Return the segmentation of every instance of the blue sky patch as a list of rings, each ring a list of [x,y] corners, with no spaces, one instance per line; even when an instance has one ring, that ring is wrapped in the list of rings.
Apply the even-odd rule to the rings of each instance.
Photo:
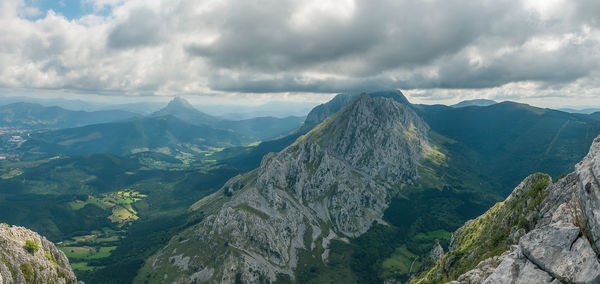
[[[107,6],[99,11],[94,11],[93,3],[88,1],[76,0],[26,0],[26,3],[30,6],[37,7],[42,13],[36,17],[33,17],[33,19],[42,18],[46,15],[49,10],[52,10],[58,14],[62,15],[69,20],[77,19],[83,16],[90,14],[95,14],[101,16],[105,16],[109,14],[111,9]]]

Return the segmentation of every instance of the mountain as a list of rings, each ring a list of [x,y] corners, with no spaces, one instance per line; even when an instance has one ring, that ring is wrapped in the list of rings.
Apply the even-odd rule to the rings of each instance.
[[[520,180],[532,172],[543,171],[555,176],[565,173],[587,153],[587,147],[600,130],[599,115],[572,114],[549,109],[544,109],[513,102],[503,102],[481,107],[452,107],[440,105],[411,105],[436,134],[437,133],[453,142],[443,142],[450,151],[460,150],[468,163],[477,165],[477,171],[486,176],[496,189],[505,197],[517,185],[516,181]],[[329,102],[315,107],[308,115],[303,126],[296,132],[300,134],[306,132],[329,116],[346,106],[357,95],[351,94],[339,94]],[[385,96],[392,97],[397,101],[410,105],[399,90],[374,92],[371,96]]]
[[[591,114],[600,111],[600,108],[586,108],[582,109],[564,108],[560,108],[556,110],[572,113],[589,114]]]
[[[69,283],[76,284],[77,280],[72,270],[68,260],[64,253],[56,248],[54,244],[38,234],[23,227],[15,226],[11,226],[3,222],[0,226],[0,283]]]
[[[298,264],[299,255],[312,255],[327,259],[328,245],[332,239],[354,237],[366,232],[374,222],[379,222],[393,195],[416,179],[419,161],[427,155],[430,150],[427,140],[428,127],[410,107],[388,98],[373,97],[363,94],[347,107],[329,118],[281,152],[267,155],[258,169],[228,181],[222,189],[194,205],[193,209],[208,214],[203,221],[173,238],[170,243],[147,261],[138,278],[152,281],[177,282],[203,281],[216,282],[252,282],[294,278],[293,270]]]
[[[513,102],[503,102],[485,107],[454,108],[438,105],[419,105],[414,108],[434,131],[452,140],[457,141],[472,151],[471,162],[478,165],[479,171],[490,179],[501,191],[504,196],[508,195],[517,182],[532,172],[545,172],[553,176],[558,176],[569,171],[587,152],[587,147],[600,131],[600,122],[590,115],[572,114],[549,109],[544,109]]]
[[[291,195],[289,188],[299,182],[311,190],[303,188],[291,191],[325,199],[339,188],[331,188],[323,177],[315,183],[306,182],[318,168],[336,168],[321,160],[303,167],[295,164],[300,160],[311,161],[311,156],[299,150],[295,152],[308,158],[301,159],[289,154],[305,141],[346,141],[333,133],[335,128],[325,127],[350,110],[354,103],[342,105],[344,95],[338,95],[335,104],[325,104],[308,115],[316,121],[326,113],[339,110],[278,154],[268,154],[257,170],[232,180],[217,193],[197,203],[193,212],[203,212],[208,217],[194,228],[179,234],[176,239],[185,243],[172,240],[169,246],[148,260],[137,279],[162,279],[166,273],[168,281],[176,280],[167,275],[180,275],[184,281],[195,272],[198,277],[210,275],[211,281],[232,281],[236,279],[282,279],[293,278],[300,282],[327,281],[334,278],[349,282],[376,282],[391,278],[403,282],[428,263],[420,261],[434,245],[433,240],[437,239],[446,247],[452,232],[468,219],[479,215],[495,202],[504,198],[516,181],[535,171],[545,171],[559,176],[588,152],[585,146],[600,130],[598,120],[587,115],[571,114],[507,102],[484,107],[467,108],[399,104],[417,114],[417,119],[425,124],[428,149],[420,159],[413,180],[392,189],[379,218],[384,225],[372,223],[368,230],[351,235],[336,231],[336,225],[324,221],[326,227],[309,225],[316,216],[335,216],[330,210],[347,210],[344,206],[330,205],[326,211],[311,210],[304,214],[304,206],[315,207],[300,197],[293,201],[302,205],[300,212],[293,211],[295,215],[306,217],[308,223],[281,217],[270,206],[279,202],[272,199]],[[247,263],[271,263],[264,269],[250,273],[242,269],[233,274],[222,272],[218,266],[246,267],[234,256],[240,247],[249,247],[241,254]],[[269,224],[272,218],[283,224],[303,225],[315,233],[314,238],[302,231],[282,228]],[[269,187],[273,182],[258,183],[261,173],[278,176],[265,194],[261,186]],[[371,210],[373,198],[366,198],[362,206],[354,207],[351,211]],[[396,91],[378,93],[395,98],[387,101],[403,101]],[[225,254],[212,269],[205,262],[221,254]],[[364,149],[364,160],[377,161],[382,159],[371,155],[370,149]],[[269,144],[274,150],[293,140],[280,139],[277,143]],[[178,264],[179,259],[187,263],[186,257],[197,260],[187,268]],[[214,255],[199,257],[193,251],[215,251]],[[333,233],[337,237],[327,238],[324,245],[319,235]],[[381,111],[374,115],[384,120],[389,112]],[[370,177],[367,173],[357,184],[367,184]],[[299,237],[307,235],[307,240],[300,250]],[[244,234],[235,230],[235,225],[246,229]],[[263,196],[274,191],[279,193],[275,196]],[[311,191],[327,192],[324,197]],[[176,252],[185,250],[189,254],[173,253],[174,247]],[[259,224],[261,229],[255,229],[250,224]],[[352,114],[359,119],[369,120],[360,115]],[[382,147],[392,157],[394,152]],[[240,158],[232,151],[232,159]],[[294,134],[298,135],[306,128],[302,128]],[[348,139],[360,143],[363,139]],[[269,236],[283,236],[273,240]],[[249,235],[250,240],[239,237]],[[343,159],[353,159],[348,154]],[[402,126],[407,120],[399,120]],[[347,160],[342,161],[346,164],[353,164]]]
[[[251,142],[274,139],[288,134],[302,123],[302,117],[295,117],[291,116],[283,118],[267,117],[259,117],[241,120],[224,120],[204,113],[199,111],[195,108],[186,100],[176,96],[166,107],[154,113],[152,116],[157,116],[172,115],[188,123],[196,125],[207,125],[216,128],[228,130],[235,132],[244,138],[246,142]]]
[[[448,253],[440,257],[432,268],[414,281],[414,283],[443,283],[457,279],[456,283],[600,283],[600,263],[598,259],[600,244],[600,220],[597,213],[600,208],[600,136],[594,140],[587,156],[575,166],[575,171],[554,182],[545,174],[535,174],[528,177],[517,187],[505,201],[497,204],[481,216],[468,222],[454,233]]]
[[[126,155],[137,152],[152,151],[175,155],[179,153],[202,153],[215,147],[225,147],[242,144],[242,138],[233,132],[205,126],[191,125],[172,116],[140,118],[124,121],[91,125],[81,127],[34,133],[22,146],[22,150],[30,154],[39,152],[43,153],[77,155],[96,153],[110,153],[120,155]]]
[[[44,129],[67,128],[114,121],[126,119],[138,116],[137,114],[131,112],[116,110],[96,111],[92,112],[67,110],[60,107],[46,107],[39,104],[27,103],[14,103],[0,106],[0,127],[11,127],[33,129]]]
[[[497,102],[493,100],[483,99],[475,99],[471,100],[468,100],[462,101],[456,104],[452,105],[451,106],[451,107],[458,108],[472,106],[489,106],[497,103]]]
[[[199,111],[191,105],[188,101],[180,97],[176,97],[169,102],[167,106],[156,112],[151,115],[154,116],[165,116],[170,115],[176,117],[181,120],[192,124],[199,125],[210,125],[218,121],[219,119]]]
[[[333,99],[326,103],[317,106],[312,109],[307,116],[302,127],[297,131],[303,133],[307,132],[330,116],[334,114],[358,97],[361,93],[353,93],[351,94],[338,94]],[[389,90],[387,91],[368,92],[371,97],[384,97],[391,98],[402,104],[411,105],[400,90]]]

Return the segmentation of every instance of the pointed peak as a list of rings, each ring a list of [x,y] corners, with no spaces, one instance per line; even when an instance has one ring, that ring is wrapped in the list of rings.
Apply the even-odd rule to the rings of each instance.
[[[194,109],[196,109],[185,99],[181,97],[177,96],[171,100],[167,106],[168,107],[174,107],[172,106],[182,107]]]

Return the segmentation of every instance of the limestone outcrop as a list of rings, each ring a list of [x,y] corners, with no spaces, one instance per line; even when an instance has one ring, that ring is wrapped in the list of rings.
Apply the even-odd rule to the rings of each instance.
[[[76,278],[64,253],[56,248],[54,244],[38,234],[23,227],[0,224],[0,283],[77,283]]]
[[[574,172],[553,183],[549,178],[539,174],[531,176],[521,183],[505,201],[496,205],[483,215],[467,223],[454,233],[449,252],[430,270],[413,282],[418,283],[437,283],[450,281],[454,284],[461,283],[590,283],[600,283],[600,265],[598,250],[600,238],[600,136],[594,140],[587,156],[576,166]],[[481,241],[484,234],[478,233],[481,228],[487,228],[486,233],[492,242]],[[464,268],[472,266],[476,264],[474,268],[465,272]]]

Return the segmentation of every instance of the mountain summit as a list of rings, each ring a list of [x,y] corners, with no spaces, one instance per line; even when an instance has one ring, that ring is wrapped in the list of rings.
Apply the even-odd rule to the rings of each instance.
[[[188,101],[181,97],[176,97],[170,101],[167,106],[156,112],[151,115],[154,116],[164,116],[171,115],[176,117],[186,122],[198,125],[209,125],[219,120],[218,118],[212,116],[202,112],[193,107]]]
[[[361,93],[351,93],[349,94],[338,94],[333,99],[328,102],[315,107],[310,112],[307,116],[303,126],[298,133],[306,132],[330,116],[337,112],[357,98]],[[409,106],[411,105],[401,91],[397,90],[388,90],[384,91],[370,92],[369,96],[373,98],[376,97],[384,97],[392,99],[399,103]]]
[[[208,215],[204,220],[175,237],[166,247],[150,258],[138,276],[142,279],[153,279],[168,282],[233,282],[239,280],[246,282],[273,281],[280,278],[294,278],[293,270],[298,264],[299,254],[310,255],[324,260],[328,258],[328,247],[331,240],[357,236],[367,231],[374,222],[380,222],[384,212],[393,196],[417,178],[418,165],[429,149],[427,134],[428,127],[409,106],[385,97],[372,97],[363,93],[358,98],[282,151],[265,156],[259,168],[229,181],[216,193],[196,203],[192,208]]]
[[[164,109],[164,110],[171,111],[186,111],[184,110],[191,111],[197,111],[187,100],[181,97],[174,97],[168,104]]]

